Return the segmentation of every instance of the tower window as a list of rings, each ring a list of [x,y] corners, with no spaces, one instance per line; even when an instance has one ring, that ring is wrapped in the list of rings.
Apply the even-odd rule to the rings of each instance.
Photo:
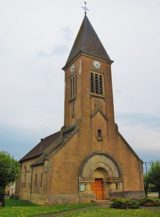
[[[97,131],[97,139],[98,141],[102,141],[103,140],[102,131],[103,130],[99,129]]]
[[[102,138],[102,130],[100,129],[98,129],[98,137],[101,138]]]
[[[103,75],[98,73],[92,72],[91,71],[90,78],[90,84],[91,94],[93,94],[103,96],[103,91],[104,93],[103,89],[104,83]]]
[[[77,92],[77,75],[73,75],[70,79],[70,99],[72,99],[76,98]]]

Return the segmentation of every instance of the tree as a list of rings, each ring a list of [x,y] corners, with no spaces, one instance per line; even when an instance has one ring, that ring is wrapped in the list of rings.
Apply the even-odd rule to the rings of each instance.
[[[3,152],[0,152],[0,206],[5,206],[4,193],[5,195],[5,189],[8,184],[15,181],[18,176],[20,170],[20,166],[18,162],[12,157],[11,157],[9,153],[5,152],[1,151]]]
[[[154,185],[155,185],[156,189],[157,188],[159,195],[159,199],[160,197],[160,161],[156,161],[152,163],[148,173],[149,178],[149,182]]]
[[[148,197],[148,192],[150,181],[148,173],[147,172],[144,176],[144,187],[145,193],[145,197]]]

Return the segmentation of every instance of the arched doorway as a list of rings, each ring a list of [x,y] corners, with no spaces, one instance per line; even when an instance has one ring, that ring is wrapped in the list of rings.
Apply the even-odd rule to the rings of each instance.
[[[103,200],[108,199],[108,190],[105,180],[107,179],[108,175],[104,168],[98,167],[100,168],[96,168],[96,169],[93,173],[94,182],[93,182],[91,186],[92,186],[92,190],[95,194],[96,198],[96,200]]]
[[[85,197],[90,196],[90,199],[92,196],[92,200],[105,200],[110,198],[110,192],[116,190],[117,183],[121,183],[121,187],[122,185],[122,179],[120,176],[119,168],[113,159],[104,154],[95,154],[89,157],[82,163],[79,176],[80,193],[81,197]]]

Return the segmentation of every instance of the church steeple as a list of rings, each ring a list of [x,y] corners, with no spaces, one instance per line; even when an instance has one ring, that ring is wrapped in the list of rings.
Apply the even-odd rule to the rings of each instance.
[[[83,125],[85,118],[85,125],[87,118],[89,124],[92,119],[92,115],[97,113],[102,115],[106,119],[110,120],[113,123],[114,119],[113,98],[112,93],[111,68],[112,61],[110,58],[102,44],[91,24],[87,16],[85,15],[77,36],[74,43],[64,68],[65,74],[65,106],[64,125],[67,126],[75,124]],[[88,125],[88,129],[90,129],[90,125]]]
[[[102,59],[108,62],[108,63],[112,63],[111,59],[110,58],[102,44],[100,40],[90,22],[87,16],[85,15],[79,31],[72,48],[66,63],[67,66],[78,54],[82,53],[94,56]]]

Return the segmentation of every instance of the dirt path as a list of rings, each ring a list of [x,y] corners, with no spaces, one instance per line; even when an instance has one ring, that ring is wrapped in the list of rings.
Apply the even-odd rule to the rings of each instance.
[[[82,211],[82,212],[88,210],[92,210],[98,208],[107,208],[111,205],[109,204],[98,204],[96,205],[91,207],[87,207],[76,209],[64,211],[52,214],[46,214],[35,216],[38,217],[58,217],[68,214],[73,214],[77,212]],[[153,211],[157,211],[160,212],[160,207],[144,207],[141,209],[148,209]]]
[[[109,206],[109,204],[100,204],[90,207],[88,207],[76,209],[64,211],[52,214],[46,214],[35,216],[38,217],[57,217],[62,216],[68,214],[73,214],[77,212],[82,211],[90,210],[98,208],[108,208]]]

